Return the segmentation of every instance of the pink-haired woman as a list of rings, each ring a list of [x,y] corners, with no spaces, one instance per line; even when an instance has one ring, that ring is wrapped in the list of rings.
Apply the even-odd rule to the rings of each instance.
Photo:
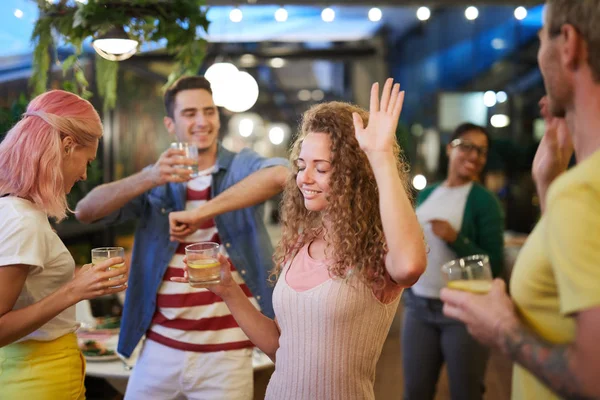
[[[55,90],[40,95],[31,101],[23,117],[7,134],[0,146],[0,396],[9,399],[26,398],[48,400],[85,398],[84,379],[85,363],[78,348],[74,332],[78,326],[75,321],[75,304],[79,301],[124,290],[128,277],[116,278],[123,270],[107,271],[108,266],[124,261],[116,257],[94,266],[86,265],[76,275],[74,260],[49,223],[48,216],[58,221],[65,218],[68,209],[66,196],[77,181],[86,179],[87,164],[95,158],[102,131],[101,119],[89,102],[71,93]],[[109,288],[122,284],[123,288]]]

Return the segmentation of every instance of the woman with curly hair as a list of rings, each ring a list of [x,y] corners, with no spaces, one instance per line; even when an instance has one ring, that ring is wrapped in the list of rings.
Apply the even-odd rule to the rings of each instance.
[[[282,205],[283,235],[276,254],[277,266],[272,274],[277,279],[273,300],[276,319],[269,319],[258,311],[231,277],[226,260],[222,258],[222,279],[220,284],[207,288],[223,298],[240,326],[254,344],[277,362],[267,390],[266,399],[374,399],[375,367],[396,311],[402,289],[413,284],[425,269],[426,259],[423,236],[407,193],[406,167],[402,161],[395,134],[404,96],[392,79],[387,79],[380,102],[378,84],[372,85],[370,113],[355,106],[337,102],[316,105],[304,114],[301,131],[292,149],[293,176],[288,180]]]

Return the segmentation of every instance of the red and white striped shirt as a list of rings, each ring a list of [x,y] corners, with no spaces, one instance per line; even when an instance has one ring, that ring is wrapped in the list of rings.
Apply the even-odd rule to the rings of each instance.
[[[182,277],[184,269],[183,259],[186,245],[202,241],[221,243],[214,220],[210,219],[203,224],[200,229],[186,238],[185,243],[180,244],[165,273],[157,295],[157,307],[146,337],[166,346],[186,351],[211,352],[254,347],[248,338],[237,324],[230,311],[220,297],[205,289],[192,288],[189,285],[170,281],[171,277]],[[207,171],[201,171],[198,177],[187,183],[186,210],[198,208],[211,198],[212,168]],[[238,272],[232,267],[232,274],[235,281],[239,284],[255,306],[259,308],[258,304]]]

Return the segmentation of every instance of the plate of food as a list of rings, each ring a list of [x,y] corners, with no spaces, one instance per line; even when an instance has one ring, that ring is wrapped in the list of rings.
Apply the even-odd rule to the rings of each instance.
[[[96,322],[95,329],[98,330],[118,330],[120,327],[120,317],[98,317],[97,319],[96,317],[97,324]]]
[[[95,340],[86,340],[80,347],[83,354],[87,361],[107,361],[118,360],[119,358],[115,351],[107,348],[102,343]]]

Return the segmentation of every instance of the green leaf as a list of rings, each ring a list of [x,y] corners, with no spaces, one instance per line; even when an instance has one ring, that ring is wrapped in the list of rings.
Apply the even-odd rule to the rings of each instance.
[[[96,83],[100,95],[104,100],[104,109],[106,110],[114,108],[116,104],[117,94],[118,62],[110,61],[105,59],[98,55],[96,57]]]
[[[63,90],[73,93],[77,93],[77,89],[75,83],[71,81],[64,81],[62,84]]]
[[[86,89],[83,89],[80,95],[81,95],[81,97],[87,100],[88,100],[93,97],[93,93],[90,91]]]
[[[75,12],[75,14],[73,20],[72,27],[75,28],[80,26],[85,27],[86,25],[86,20],[82,12],[82,7]]]
[[[82,69],[76,69],[75,72],[74,76],[76,81],[80,86],[85,87],[89,86],[89,84]]]
[[[75,54],[68,57],[64,60],[62,64],[63,76],[65,76],[68,70],[72,68],[77,61],[78,60],[77,55],[76,56]]]

